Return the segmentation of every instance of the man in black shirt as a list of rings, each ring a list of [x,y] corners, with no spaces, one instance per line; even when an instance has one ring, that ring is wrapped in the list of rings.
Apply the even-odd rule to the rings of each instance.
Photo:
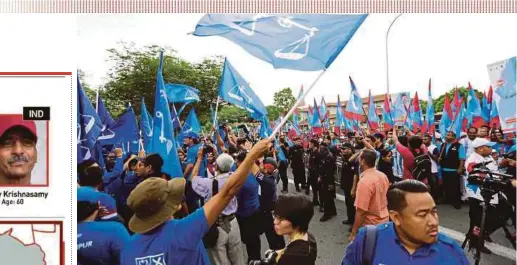
[[[320,151],[319,176],[318,182],[321,184],[321,193],[320,191],[321,202],[323,203],[324,213],[320,220],[322,222],[326,221],[337,215],[334,199],[335,199],[335,185],[334,178],[336,170],[336,159],[332,153],[331,153],[327,144],[324,143],[320,145]]]
[[[355,163],[348,161],[353,154],[353,149],[351,143],[344,143],[341,147],[342,164],[341,171],[341,187],[344,191],[345,201],[347,209],[347,219],[342,222],[344,224],[352,225],[355,218],[355,214],[354,199],[351,195],[351,190],[352,190],[355,171]]]
[[[318,180],[319,176],[319,172],[320,154],[318,150],[319,148],[319,142],[314,138],[310,140],[309,147],[309,176],[308,181],[309,183],[306,189],[306,194],[309,190],[309,185],[312,188],[313,200],[313,205],[320,205],[318,197],[319,185]]]
[[[289,162],[289,160],[281,160],[279,161],[278,172],[280,177],[282,181],[282,192],[288,192],[288,183],[287,170]],[[286,159],[289,159],[289,156],[288,147],[284,137],[282,135],[279,139],[281,151],[283,152]]]
[[[301,184],[302,189],[306,189],[306,194],[308,194],[308,190],[306,186],[304,160],[303,162],[304,150],[301,141],[299,137],[294,137],[295,145],[289,149],[289,158],[294,178],[294,182],[296,190],[300,191],[299,185]]]

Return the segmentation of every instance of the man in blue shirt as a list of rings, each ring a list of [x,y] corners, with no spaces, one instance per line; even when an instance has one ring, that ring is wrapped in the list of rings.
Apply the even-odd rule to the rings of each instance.
[[[228,179],[218,193],[214,196],[201,208],[184,218],[178,220],[173,218],[173,213],[179,209],[185,191],[185,178],[174,178],[169,181],[159,178],[149,178],[138,185],[129,196],[128,205],[135,213],[129,223],[130,229],[135,232],[121,254],[121,265],[161,264],[182,265],[202,265],[209,264],[208,256],[202,241],[203,236],[208,232],[210,226],[214,224],[219,216],[239,190],[246,180],[254,161],[263,155],[268,150],[269,140],[262,140],[252,148],[247,157],[237,169]]]
[[[125,245],[129,239],[129,235],[127,230],[121,223],[108,221],[99,222],[95,221],[98,217],[100,209],[99,202],[95,195],[97,192],[90,188],[79,188],[77,191],[77,216],[78,220],[77,231],[77,260],[79,265],[118,265],[120,254]]]
[[[435,203],[426,185],[421,182],[411,179],[393,183],[387,195],[388,205],[391,222],[376,226],[376,243],[373,255],[370,259],[371,264],[378,264],[447,265],[451,264],[460,265],[469,265],[468,261],[463,250],[450,238],[438,232],[439,226],[439,219]],[[341,265],[362,265],[363,250],[366,231],[365,228],[361,228],[358,234],[348,247]]]

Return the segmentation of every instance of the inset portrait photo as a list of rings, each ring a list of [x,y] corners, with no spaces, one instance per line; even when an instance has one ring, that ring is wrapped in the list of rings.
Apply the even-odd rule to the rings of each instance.
[[[48,121],[44,121],[24,120],[22,114],[0,114],[0,187],[3,186],[48,186]]]

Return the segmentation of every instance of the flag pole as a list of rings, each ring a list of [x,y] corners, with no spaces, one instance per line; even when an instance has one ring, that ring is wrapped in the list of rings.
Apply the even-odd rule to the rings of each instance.
[[[273,140],[275,136],[279,131],[280,129],[285,123],[308,93],[309,93],[326,71],[328,69],[324,68],[319,74],[315,80],[305,92],[296,102],[286,115],[284,116],[280,122],[275,128],[272,133],[269,137],[270,140]]]
[[[99,88],[97,88],[96,91],[96,113],[98,113],[99,98]]]
[[[213,126],[215,127],[217,124],[217,116],[219,104],[219,98],[220,100],[219,94],[217,98],[215,113],[214,116],[213,124],[214,122]]]

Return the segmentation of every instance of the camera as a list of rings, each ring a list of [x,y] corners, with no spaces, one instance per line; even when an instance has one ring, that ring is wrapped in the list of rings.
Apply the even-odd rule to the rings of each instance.
[[[251,261],[250,260],[249,265],[272,265],[277,264],[276,261],[278,255],[276,251],[272,250],[267,250],[265,253],[265,258],[261,260],[257,260]]]
[[[495,192],[499,192],[512,187],[510,181],[511,175],[509,175],[491,171],[487,168],[485,163],[478,163],[473,166],[473,170],[469,176],[467,180],[470,184],[478,185],[485,190],[491,190]]]

